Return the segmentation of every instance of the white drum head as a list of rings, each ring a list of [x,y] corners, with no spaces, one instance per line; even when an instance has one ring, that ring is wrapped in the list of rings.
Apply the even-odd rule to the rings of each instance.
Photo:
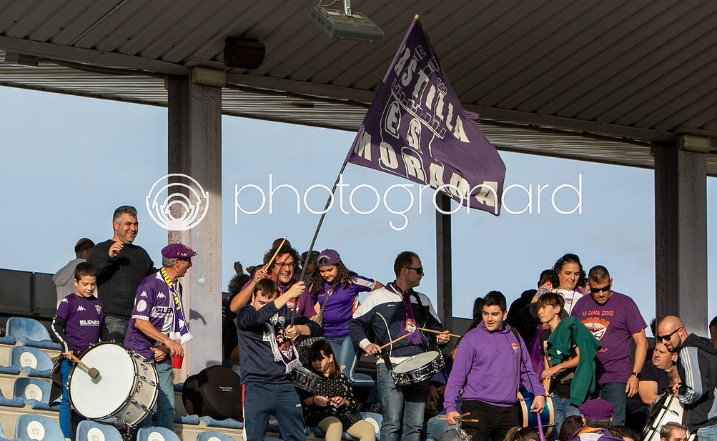
[[[428,364],[440,355],[437,351],[429,351],[424,353],[415,355],[408,359],[400,363],[394,367],[393,371],[398,374],[412,371],[420,367]]]
[[[88,418],[102,418],[111,414],[122,406],[131,394],[135,381],[135,365],[130,355],[125,348],[119,345],[110,343],[103,343],[89,349],[79,359],[89,367],[96,369],[101,373],[96,379],[92,379],[79,364],[73,368],[69,382],[69,392],[72,405],[82,415]]]

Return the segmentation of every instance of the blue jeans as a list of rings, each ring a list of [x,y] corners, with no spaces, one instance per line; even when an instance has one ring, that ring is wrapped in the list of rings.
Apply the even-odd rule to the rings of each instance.
[[[352,379],[353,373],[353,369],[352,369],[355,357],[355,353],[351,337],[347,336],[346,337],[332,338],[326,338],[330,344],[335,355],[335,359],[341,368],[343,373],[350,382]]]
[[[420,441],[423,422],[426,402],[428,396],[429,380],[403,388],[397,388],[389,371],[384,363],[377,363],[377,387],[382,407],[383,421],[381,428],[381,441]]]
[[[173,372],[171,363],[163,362],[155,364],[159,381],[159,390],[157,402],[156,422],[158,427],[164,427],[170,430],[174,430],[175,400],[172,377]]]
[[[717,425],[710,426],[699,428],[696,432],[697,436],[696,441],[710,441],[717,440]]]
[[[450,429],[460,429],[461,425],[459,424],[455,425],[451,425],[446,421],[439,420],[438,418],[445,418],[445,411],[442,412],[430,418],[426,424],[426,441],[438,441],[445,432]]]
[[[157,372],[159,384],[159,388],[156,406],[156,410],[154,414],[156,421],[156,426],[166,428],[170,430],[174,430],[175,403],[175,399],[172,378],[172,367],[171,363],[156,363],[152,361],[155,366]],[[152,415],[151,413],[136,425],[140,428],[152,426]]]
[[[61,402],[59,412],[59,416],[60,426],[65,437],[66,438],[74,439],[72,432],[71,412],[68,389],[68,377],[75,363],[68,359],[64,359],[61,363],[60,369],[61,381],[63,389]]]
[[[105,324],[107,328],[110,335],[110,339],[115,342],[120,344],[124,344],[124,337],[130,320],[114,316],[105,316]]]
[[[562,426],[563,421],[569,416],[576,415],[580,415],[580,412],[577,407],[571,406],[569,398],[564,398],[554,395],[551,398],[555,426],[554,426],[549,439],[552,440],[556,440]],[[544,426],[544,431],[547,430]]]
[[[305,441],[303,412],[300,399],[292,383],[263,383],[250,381],[244,384],[244,433],[246,441],[264,441],[270,415],[275,415],[281,431],[281,438],[286,441]]]
[[[599,397],[611,403],[615,409],[615,413],[612,420],[612,426],[624,425],[626,420],[626,393],[625,391],[626,383],[606,383],[598,386],[599,393]]]

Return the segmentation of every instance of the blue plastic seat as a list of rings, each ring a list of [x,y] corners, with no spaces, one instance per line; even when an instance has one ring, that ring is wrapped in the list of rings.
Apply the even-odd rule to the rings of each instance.
[[[203,416],[199,418],[199,419],[205,422],[208,427],[234,428],[235,429],[243,429],[244,423],[232,418],[222,420],[218,420],[213,418],[209,416]]]
[[[137,441],[180,441],[179,436],[174,432],[166,428],[162,427],[156,427],[152,427],[140,428],[137,433]]]
[[[26,371],[30,376],[50,378],[52,372],[53,366],[52,360],[48,354],[39,348],[27,346],[14,346],[10,352],[10,359],[11,365],[17,366],[22,370]]]
[[[32,408],[43,410],[58,410],[60,406],[52,406],[50,402],[51,382],[40,378],[26,377],[20,377],[15,380],[13,387],[13,398],[8,400],[0,396],[0,404],[13,407],[23,407],[26,403],[31,405]]]
[[[43,441],[64,441],[65,438],[59,424],[50,418],[42,415],[34,414],[22,414],[17,418],[15,429],[15,438],[19,439]]]
[[[39,321],[30,318],[20,317],[10,317],[6,324],[6,336],[13,337],[24,345],[47,349],[61,349],[61,345],[52,341],[48,331]]]
[[[196,441],[234,441],[234,438],[226,434],[221,432],[211,431],[200,432],[197,436]]]
[[[75,435],[75,441],[123,441],[122,436],[117,428],[111,425],[89,420],[82,420],[77,427],[77,432]]]

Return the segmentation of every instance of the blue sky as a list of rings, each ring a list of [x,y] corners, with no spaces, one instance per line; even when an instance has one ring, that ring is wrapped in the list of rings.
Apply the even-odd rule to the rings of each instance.
[[[139,209],[140,232],[136,241],[158,262],[160,249],[166,244],[166,232],[153,223],[143,205],[151,184],[167,173],[167,109],[0,87],[0,186],[3,198],[0,225],[5,245],[0,257],[0,268],[53,273],[73,257],[72,247],[80,236],[102,241],[111,237],[111,214],[118,205],[131,204]],[[567,251],[578,254],[587,268],[600,263],[608,267],[614,279],[614,289],[636,298],[646,321],[654,316],[654,210],[653,171],[500,152],[507,166],[506,186],[516,184],[504,199],[513,213],[528,208],[531,194],[533,213],[493,215],[464,209],[452,216],[454,264],[454,316],[469,317],[474,298],[496,288],[510,300],[535,285],[539,273]],[[299,251],[307,249],[319,217],[306,209],[322,210],[327,193],[311,185],[331,186],[353,139],[353,133],[230,117],[223,117],[223,230],[222,253],[223,285],[233,276],[232,261],[241,260],[246,266],[258,263],[274,238],[286,236]],[[392,264],[396,253],[408,249],[418,252],[427,271],[420,289],[435,301],[435,215],[431,206],[432,191],[424,191],[419,211],[419,188],[405,180],[349,164],[344,175],[344,215],[337,203],[327,215],[315,248],[337,248],[349,269],[385,282],[392,280]],[[715,219],[715,178],[708,178],[709,298],[717,298]],[[275,190],[271,215],[268,206],[262,207],[257,188],[240,191],[235,199],[235,189],[250,184],[259,187],[268,198],[270,175],[275,189],[280,183],[294,186],[301,197],[298,215],[295,194],[287,188]],[[555,193],[555,208],[550,197],[559,185],[581,185],[582,214],[560,214],[577,208],[577,192],[566,187]],[[382,194],[396,183],[409,185],[408,190],[392,189],[384,203]],[[709,303],[709,318],[717,314],[717,301]],[[370,184],[382,198],[377,201],[373,192],[361,184]],[[538,194],[538,186],[549,186]],[[540,198],[541,214],[536,213]]]

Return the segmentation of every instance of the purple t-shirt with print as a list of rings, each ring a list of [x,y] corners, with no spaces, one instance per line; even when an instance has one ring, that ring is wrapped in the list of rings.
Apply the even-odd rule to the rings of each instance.
[[[583,297],[573,307],[572,316],[577,317],[593,334],[602,346],[596,355],[596,375],[598,384],[615,383],[626,383],[632,370],[630,358],[632,335],[646,328],[647,326],[635,302],[629,296],[613,291],[611,296],[604,305],[598,305],[589,294]]]
[[[103,302],[94,296],[83,297],[73,293],[63,298],[58,305],[56,316],[65,320],[65,327],[64,331],[67,341],[70,345],[72,350],[82,352],[91,345],[99,342],[104,321]]]
[[[174,300],[167,284],[159,271],[142,280],[136,292],[135,301],[130,322],[125,336],[124,345],[129,349],[136,352],[149,360],[154,359],[154,352],[149,346],[155,346],[155,340],[148,337],[135,328],[134,320],[148,320],[154,328],[165,335],[174,330]],[[181,284],[180,289],[180,302],[181,300]],[[168,356],[166,362],[171,360]]]

